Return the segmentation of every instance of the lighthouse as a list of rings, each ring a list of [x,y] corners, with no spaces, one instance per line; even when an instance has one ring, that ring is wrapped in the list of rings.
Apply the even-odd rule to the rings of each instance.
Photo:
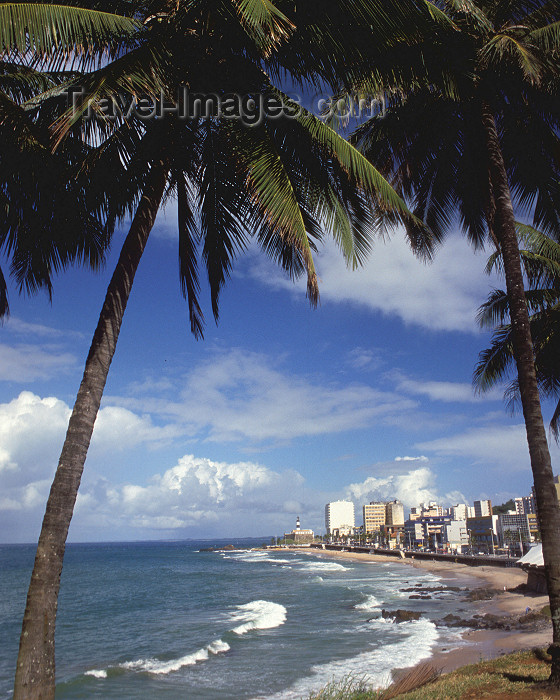
[[[296,521],[296,527],[291,532],[284,535],[285,539],[293,540],[294,544],[307,544],[311,543],[314,539],[314,532],[310,529],[301,529],[300,518],[301,517],[297,516]]]

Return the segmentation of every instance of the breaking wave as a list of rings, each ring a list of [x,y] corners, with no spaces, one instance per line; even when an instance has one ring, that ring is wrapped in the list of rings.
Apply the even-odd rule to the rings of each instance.
[[[271,629],[280,626],[286,621],[287,611],[285,607],[277,603],[261,600],[256,600],[249,603],[238,606],[236,612],[232,613],[231,621],[243,623],[230,630],[236,634],[241,635],[255,629]]]

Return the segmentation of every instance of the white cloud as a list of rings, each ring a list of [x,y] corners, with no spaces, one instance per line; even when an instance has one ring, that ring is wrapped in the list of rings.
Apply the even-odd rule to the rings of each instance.
[[[349,363],[354,369],[365,370],[365,369],[372,370],[378,368],[382,363],[379,350],[375,350],[358,347],[352,350],[349,354]]]
[[[475,320],[477,309],[484,300],[491,286],[490,279],[484,272],[486,253],[474,254],[467,241],[458,235],[451,235],[438,251],[433,263],[427,265],[414,257],[401,232],[397,232],[388,242],[377,241],[365,266],[353,272],[347,268],[340,253],[332,243],[327,243],[317,256],[317,267],[322,301],[354,303],[385,315],[393,315],[405,322],[434,330],[477,332]],[[264,284],[285,289],[294,289],[293,283],[260,257],[253,268],[252,274]],[[297,285],[298,293],[303,293],[304,283],[300,280]]]
[[[71,413],[70,406],[55,397],[42,398],[29,391],[25,391],[8,403],[0,404],[0,486],[6,496],[7,489],[28,485],[35,480],[51,479],[54,474]],[[94,456],[108,451],[115,452],[140,444],[157,444],[170,438],[175,432],[175,427],[155,427],[149,417],[139,416],[125,409],[113,407],[101,408],[94,430],[90,454]]]
[[[11,346],[4,344],[0,344],[0,381],[29,382],[40,379],[46,379],[74,369],[76,362],[75,356],[66,352],[61,352],[59,348],[39,347],[22,344]]]
[[[4,489],[9,486],[29,483],[35,477],[44,478],[54,473],[54,468],[62,443],[70,414],[70,410],[65,403],[53,397],[42,398],[26,390],[9,403],[0,404],[0,473],[1,483]]]
[[[294,489],[303,484],[303,476],[291,470],[280,473],[253,462],[224,463],[184,454],[174,467],[152,477],[148,485],[126,484],[114,486],[105,481],[99,481],[90,489],[86,488],[81,494],[76,513],[82,521],[158,531],[178,530],[190,528],[206,530],[215,526],[220,533],[274,532],[283,520],[291,521],[296,504],[293,499]]]
[[[318,385],[293,375],[286,374],[272,366],[268,357],[239,350],[234,350],[226,354],[219,355],[197,366],[186,379],[180,403],[154,399],[112,399],[112,403],[118,403],[133,409],[159,413],[167,418],[183,423],[192,434],[204,430],[208,431],[210,440],[221,441],[238,440],[244,438],[254,441],[275,440],[289,440],[297,437],[327,434],[362,428],[371,424],[373,420],[401,414],[416,407],[416,402],[393,393],[380,391],[363,384],[340,385],[336,384]]]
[[[76,331],[62,330],[39,324],[26,322],[16,317],[10,316],[5,322],[4,330],[20,335],[30,336],[28,335],[50,338],[62,338],[67,339],[69,336],[82,338],[82,334]]]
[[[465,500],[463,495],[456,491],[441,496],[436,489],[436,475],[427,465],[400,474],[394,473],[381,477],[370,476],[362,482],[350,484],[346,489],[346,494],[348,498],[361,505],[376,500],[384,501],[398,499],[407,507],[415,506],[423,502],[436,501],[446,504]],[[380,471],[384,471],[384,466],[380,465]],[[420,458],[419,461],[426,461],[426,458]]]
[[[412,379],[397,371],[387,373],[388,378],[396,382],[397,389],[408,394],[426,396],[433,401],[450,402],[475,403],[479,403],[490,400],[503,400],[503,389],[498,387],[482,394],[475,394],[472,384],[464,382],[465,383],[441,381],[421,381]]]
[[[487,426],[470,429],[454,435],[416,444],[416,448],[443,456],[465,457],[479,463],[492,465],[497,468],[506,468],[510,471],[522,471],[530,468],[530,463],[525,428],[524,424],[502,426]],[[560,464],[560,450],[553,440],[548,442],[553,464]]]
[[[395,457],[395,461],[412,461],[427,462],[428,460],[429,459],[425,456],[421,455],[422,456],[405,456],[401,457],[399,456]]]

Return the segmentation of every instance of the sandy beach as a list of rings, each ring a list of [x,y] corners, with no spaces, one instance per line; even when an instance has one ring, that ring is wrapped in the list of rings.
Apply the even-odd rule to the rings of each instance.
[[[537,611],[548,604],[548,596],[542,595],[521,593],[513,591],[519,584],[526,583],[527,574],[518,568],[502,568],[489,566],[473,567],[462,564],[434,561],[403,559],[371,554],[302,548],[297,550],[314,557],[354,561],[394,563],[426,570],[438,575],[448,584],[471,588],[490,588],[498,590],[500,594],[489,600],[472,601],[467,603],[471,611],[470,616],[490,614],[507,616],[524,614],[527,608]],[[531,648],[548,646],[552,640],[552,627],[545,630],[536,632],[495,630],[470,630],[463,635],[463,639],[469,643],[456,648],[435,649],[433,655],[429,662],[442,672],[447,672],[464,665],[495,657],[501,654]]]

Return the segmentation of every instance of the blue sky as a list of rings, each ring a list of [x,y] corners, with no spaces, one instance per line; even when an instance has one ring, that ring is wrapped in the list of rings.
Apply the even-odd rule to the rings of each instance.
[[[318,310],[309,309],[303,281],[292,283],[255,249],[240,257],[222,297],[220,324],[216,327],[205,295],[207,326],[204,341],[196,341],[189,333],[186,305],[180,295],[172,203],[156,224],[137,275],[87,462],[69,537],[74,541],[268,535],[291,530],[299,514],[303,526],[324,532],[324,503],[341,498],[353,499],[358,513],[369,500],[400,498],[408,507],[433,498],[447,505],[486,497],[497,503],[531,492],[531,476],[522,418],[505,412],[501,389],[479,398],[472,393],[471,376],[477,357],[490,335],[477,329],[474,314],[492,286],[501,286],[500,280],[483,274],[487,253],[474,254],[459,234],[450,236],[430,266],[415,260],[398,231],[389,242],[377,242],[364,269],[349,272],[331,243],[316,256],[322,298]],[[0,541],[29,542],[37,538],[49,488],[91,338],[122,236],[118,235],[103,273],[72,269],[57,278],[52,306],[44,296],[20,297],[11,289],[11,317],[0,329]],[[554,472],[559,471],[559,449],[551,444]],[[552,406],[545,403],[545,419],[550,418]]]

